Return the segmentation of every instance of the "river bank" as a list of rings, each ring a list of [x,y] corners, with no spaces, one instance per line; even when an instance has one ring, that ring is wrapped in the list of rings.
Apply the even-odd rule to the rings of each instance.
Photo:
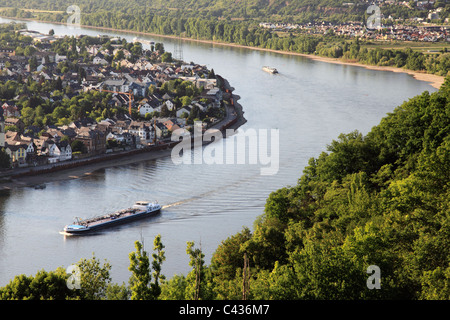
[[[56,167],[50,167],[43,169],[35,168],[22,170],[22,172],[13,173],[6,177],[0,175],[0,190],[6,190],[25,187],[38,187],[46,183],[74,179],[78,179],[90,175],[98,170],[112,167],[121,166],[168,157],[171,156],[172,148],[176,143],[171,143],[158,150],[134,150],[117,154],[112,154],[88,159],[84,162],[63,164],[60,168]],[[236,95],[232,95],[233,100],[235,101],[233,107],[231,107],[233,114],[216,124],[213,128],[223,131],[227,129],[237,130],[241,126],[246,123],[242,106],[237,101],[240,97]],[[225,79],[227,86],[229,86],[228,81]]]
[[[201,43],[241,48],[260,51],[276,53],[286,55],[300,56],[322,62],[361,67],[372,70],[385,71],[408,74],[412,76],[417,80],[426,82],[435,88],[439,89],[442,84],[444,83],[445,77],[433,74],[396,67],[368,65],[356,62],[346,61],[339,58],[331,58],[319,56],[312,54],[307,54],[288,51],[277,50],[248,46],[212,40],[206,40],[187,38],[180,38],[185,41],[191,41]],[[115,32],[120,32],[172,39],[179,39],[179,36],[165,35],[154,33],[138,31],[117,29],[105,27],[101,27],[86,25],[80,25],[80,27],[91,29]],[[63,25],[67,25],[67,23],[50,21],[30,19],[31,18],[13,18],[0,15],[0,17],[8,19],[28,21],[41,22]]]

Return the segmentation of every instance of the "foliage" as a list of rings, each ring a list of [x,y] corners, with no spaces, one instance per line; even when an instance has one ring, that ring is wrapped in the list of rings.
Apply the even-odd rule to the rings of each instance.
[[[11,164],[11,159],[9,155],[5,152],[4,148],[1,148],[0,153],[0,168],[5,169],[10,168]]]
[[[161,236],[159,235],[155,237],[154,244],[154,249],[157,253],[152,254],[153,260],[152,264],[150,264],[150,260],[147,252],[143,249],[143,245],[138,241],[135,242],[136,251],[129,254],[130,264],[129,269],[132,273],[129,282],[130,282],[131,300],[154,300],[158,298],[161,293],[160,280],[164,280],[164,276],[160,275],[162,262],[166,259],[165,258],[163,249],[164,247],[161,241]],[[150,270],[154,270],[152,274]],[[153,283],[152,280],[152,276],[153,274]]]
[[[67,276],[64,268],[58,268],[57,270],[49,272],[42,270],[38,272],[35,276],[18,275],[4,287],[0,288],[0,300],[57,300],[69,298],[75,298],[76,292],[68,289],[66,282]]]
[[[105,260],[103,267],[99,260],[93,255],[92,259],[81,259],[77,264],[80,270],[81,275],[80,278],[80,295],[81,299],[86,300],[99,300],[104,299],[106,295],[106,291],[108,286],[111,281],[110,274],[111,265]]]

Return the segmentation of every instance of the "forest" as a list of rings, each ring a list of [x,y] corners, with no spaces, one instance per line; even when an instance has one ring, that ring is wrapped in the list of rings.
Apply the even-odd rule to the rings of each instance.
[[[305,23],[315,21],[343,22],[352,21],[360,21],[365,17],[365,12],[368,6],[368,2],[364,0],[351,1],[352,5],[348,5],[349,1],[343,0],[295,0],[291,1],[275,0],[256,0],[236,1],[214,0],[155,0],[151,1],[139,0],[132,0],[128,1],[122,0],[80,0],[76,3],[80,8],[82,13],[89,14],[100,11],[109,12],[116,12],[127,15],[158,13],[158,15],[166,16],[181,10],[186,17],[203,17],[208,19],[245,20],[263,21],[268,19],[272,22],[299,23]],[[24,9],[35,11],[57,11],[61,14],[65,13],[67,7],[74,3],[66,0],[45,1],[41,0],[23,0],[12,3],[7,0],[0,0],[0,7]],[[386,16],[391,15],[396,18],[409,18],[415,16],[426,17],[427,11],[416,9],[413,2],[409,1],[410,7],[396,3],[391,4],[387,3],[381,4]],[[445,0],[438,0],[434,2],[433,8],[441,7],[445,10],[441,12],[442,18],[448,17],[449,9]]]
[[[71,290],[65,285],[69,276],[62,267],[54,271],[40,271],[34,276],[18,275],[0,290],[0,299],[82,299],[221,300],[225,299],[274,300],[374,300],[448,300],[450,296],[450,152],[450,77],[438,91],[431,94],[426,91],[395,108],[365,135],[357,131],[341,134],[327,146],[327,151],[310,160],[296,184],[273,191],[266,201],[264,213],[254,222],[253,231],[246,227],[221,242],[207,266],[201,248],[189,241],[186,249],[191,270],[187,275],[179,274],[166,278],[161,272],[164,259],[164,240],[159,235],[154,239],[153,253],[147,252],[139,241],[135,243],[136,251],[130,253],[130,283],[112,284],[109,272],[111,265],[106,261],[102,264],[97,258],[83,259],[77,264],[81,277],[80,290]],[[368,288],[368,269],[375,266],[381,271],[380,289]]]

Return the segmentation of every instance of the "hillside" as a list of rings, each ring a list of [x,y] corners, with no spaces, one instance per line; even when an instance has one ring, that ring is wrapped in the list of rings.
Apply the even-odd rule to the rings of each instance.
[[[335,15],[362,15],[367,5],[365,1],[360,1],[361,3],[351,7],[342,5],[346,0],[295,0],[291,1],[277,0],[234,0],[230,1],[220,0],[188,0],[184,1],[176,0],[170,0],[166,1],[160,0],[147,1],[143,0],[132,0],[128,1],[122,0],[81,0],[76,3],[80,8],[83,15],[101,11],[120,12],[124,14],[139,14],[153,12],[164,14],[173,13],[180,9],[185,17],[212,17],[230,19],[243,19],[272,20],[295,21],[318,18],[327,19]],[[39,0],[24,0],[13,2],[6,0],[0,0],[0,7],[9,8],[13,7],[21,9],[55,11],[65,12],[66,8],[74,3],[73,1],[63,0],[58,0],[50,2]]]

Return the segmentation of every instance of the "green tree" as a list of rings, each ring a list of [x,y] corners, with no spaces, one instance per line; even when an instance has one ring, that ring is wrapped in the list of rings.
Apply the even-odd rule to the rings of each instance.
[[[136,251],[129,254],[130,265],[128,269],[132,274],[129,280],[131,293],[131,300],[152,300],[155,298],[152,292],[151,287],[151,268],[149,258],[147,252],[143,249],[143,245],[138,241],[136,241],[135,244]]]
[[[89,300],[98,300],[105,299],[106,293],[107,288],[111,281],[110,272],[111,266],[106,260],[102,266],[100,261],[94,256],[90,259],[81,259],[77,264],[80,270],[80,288],[81,286],[80,292],[82,299]]]
[[[187,246],[186,253],[189,255],[190,259],[189,265],[193,268],[188,274],[186,278],[186,282],[187,282],[185,294],[185,299],[190,300],[199,300],[212,299],[212,294],[211,275],[210,270],[205,267],[204,262],[204,255],[201,248],[194,248],[194,242],[187,242]]]
[[[132,273],[129,282],[130,282],[131,300],[157,300],[161,293],[160,281],[164,281],[165,277],[161,273],[162,262],[165,261],[165,257],[164,246],[161,241],[161,236],[157,235],[154,240],[154,253],[152,254],[153,260],[151,266],[148,254],[143,248],[143,245],[138,241],[135,242],[136,251],[129,254],[130,264],[129,269]],[[153,277],[153,283],[152,280],[152,275]],[[151,272],[153,268],[153,273]]]
[[[152,254],[153,260],[152,262],[153,276],[154,281],[151,283],[151,287],[153,295],[158,298],[161,293],[160,281],[164,281],[165,277],[161,274],[161,270],[162,264],[165,260],[165,255],[164,246],[161,241],[161,235],[157,235],[154,240],[154,253]]]
[[[75,139],[71,144],[72,153],[73,152],[79,152],[86,153],[87,149],[83,142],[81,140]]]
[[[74,299],[77,295],[76,291],[68,289],[66,282],[68,276],[67,275],[64,268],[58,268],[57,270],[49,272],[42,270],[38,272],[34,277],[32,276],[20,275],[15,277],[4,287],[0,288],[0,300],[55,300]]]
[[[9,168],[10,168],[11,164],[11,160],[9,155],[6,152],[4,148],[2,148],[0,152],[0,168],[4,169]]]

